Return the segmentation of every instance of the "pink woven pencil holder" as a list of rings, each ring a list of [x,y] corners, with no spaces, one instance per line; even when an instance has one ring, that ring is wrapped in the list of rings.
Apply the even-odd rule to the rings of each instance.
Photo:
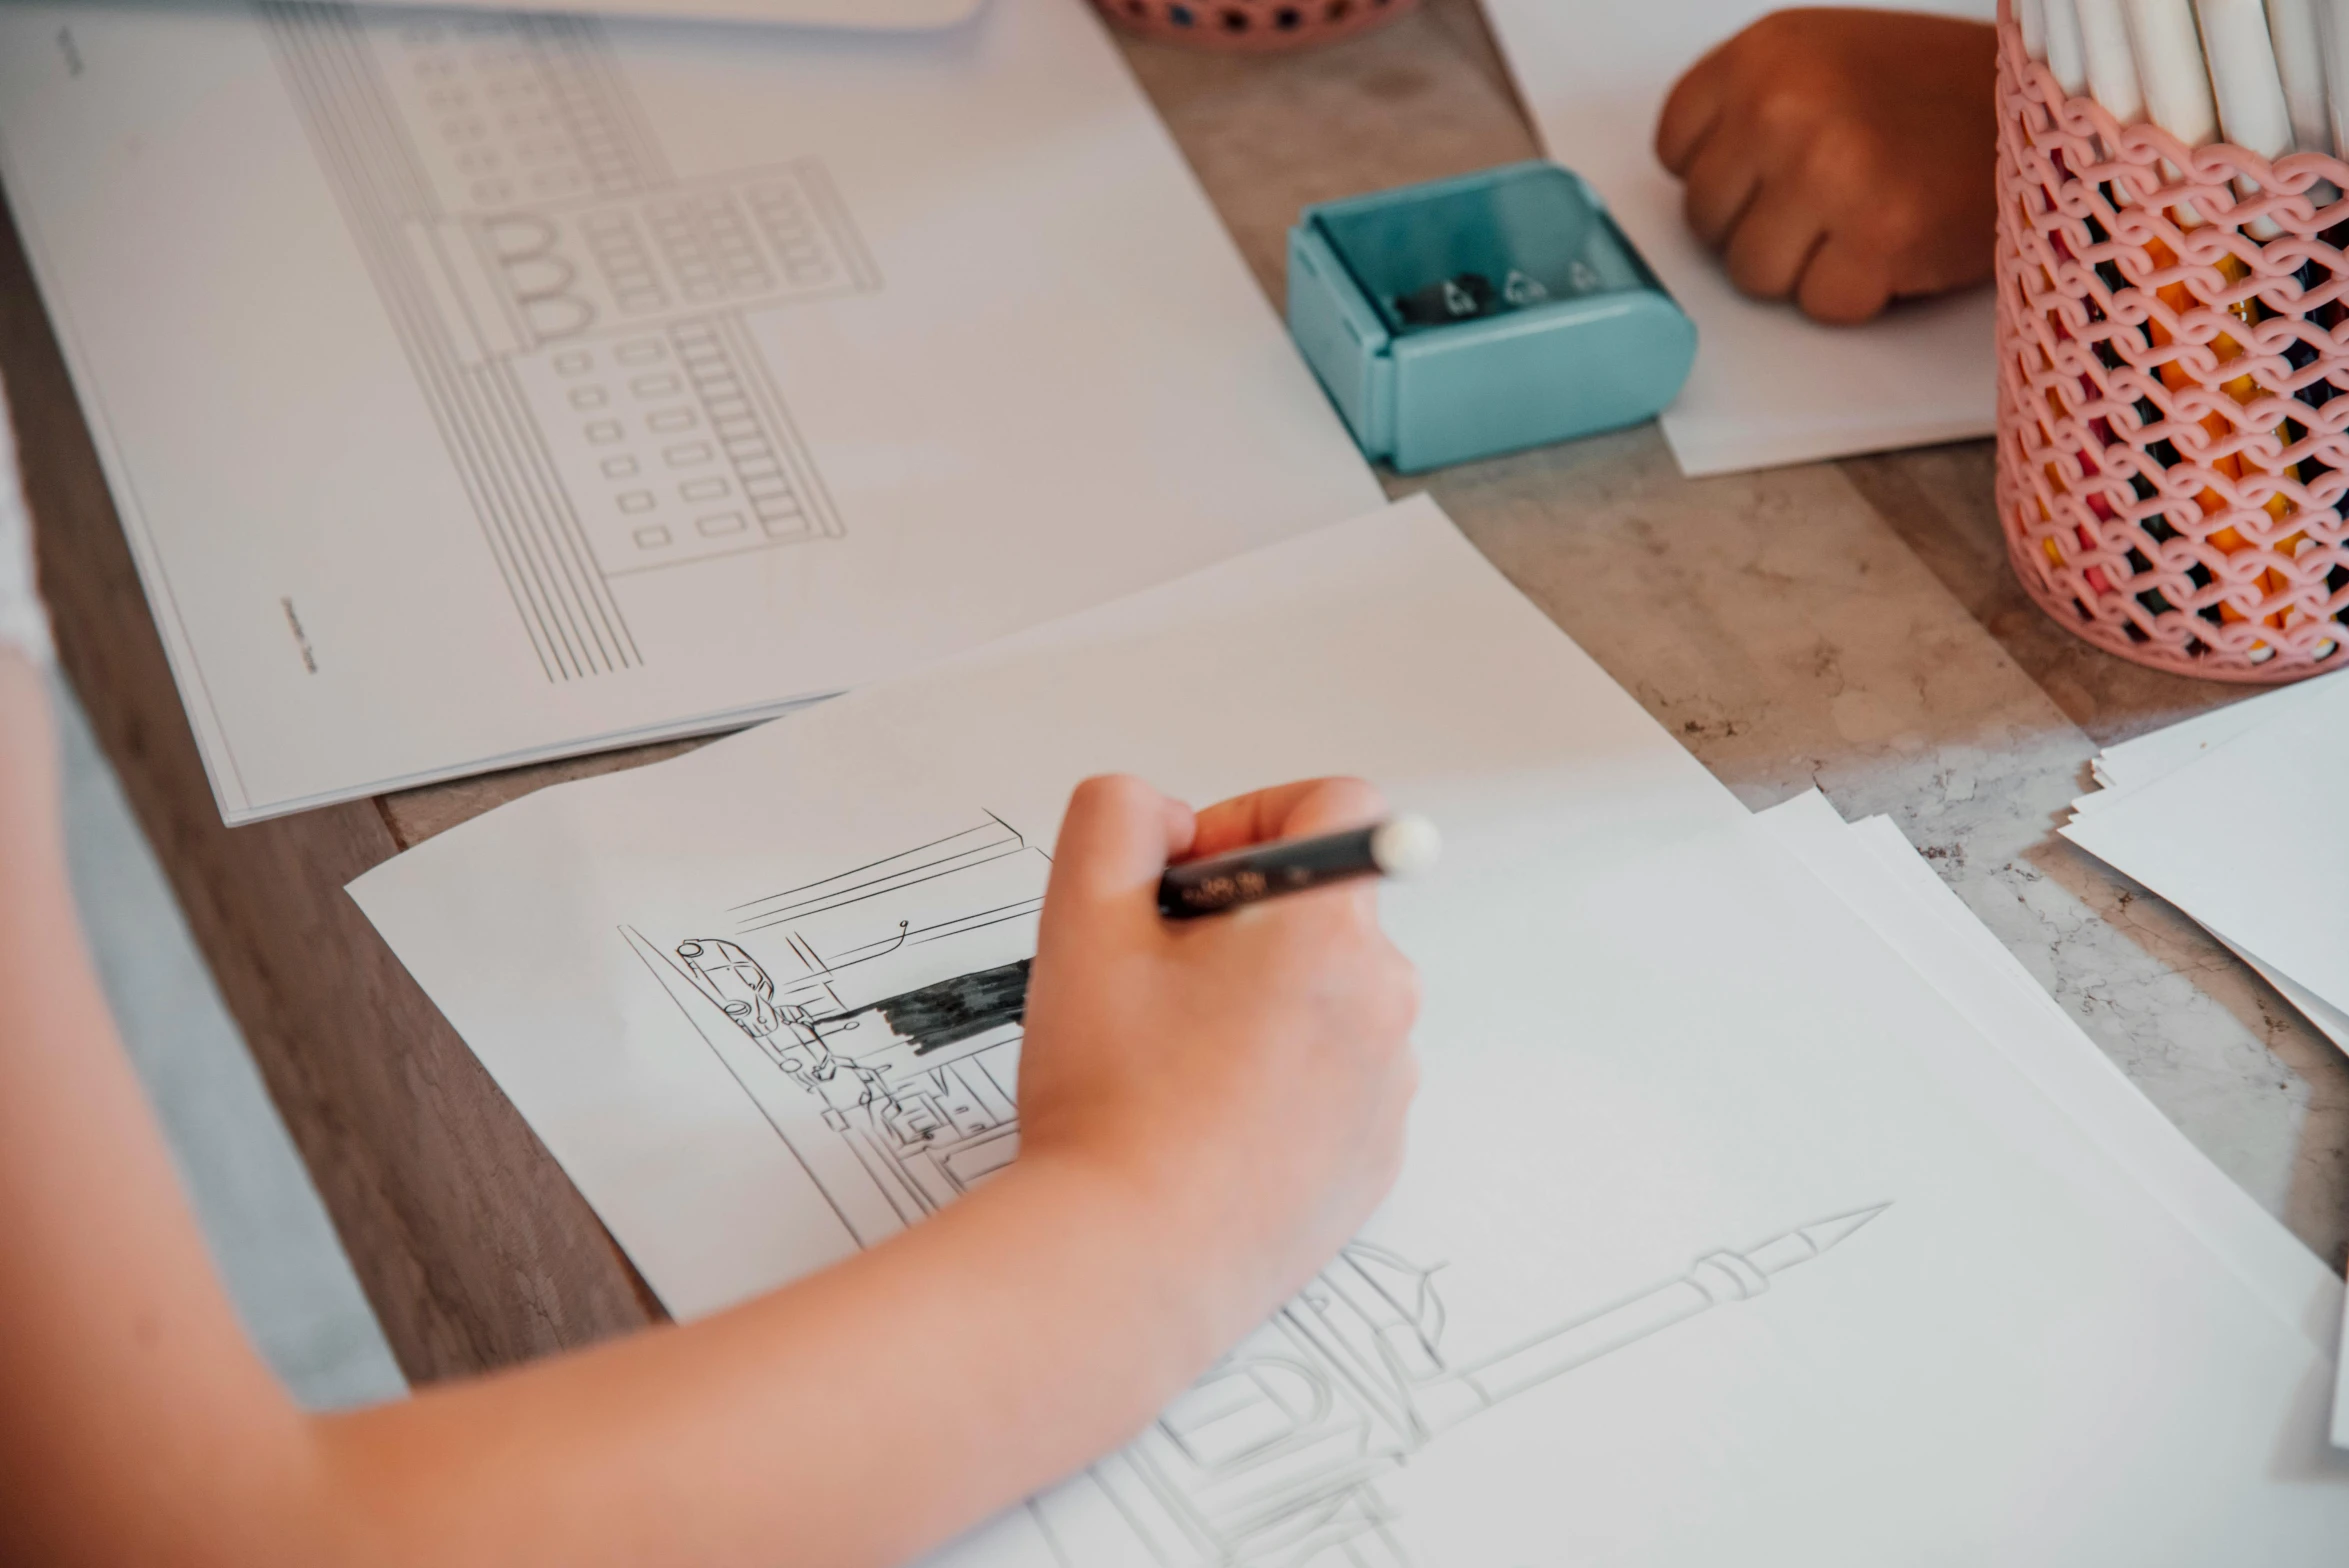
[[[1101,12],[1127,31],[1203,49],[1242,52],[1267,52],[1309,47],[1377,28],[1416,7],[1418,0],[1094,0]]]
[[[2090,98],[2067,96],[2045,66],[2030,60],[2002,0],[1998,73],[1998,502],[2013,568],[2032,598],[2060,623],[2112,654],[2180,674],[2240,682],[2285,682],[2349,665],[2349,533],[2341,511],[2349,480],[2349,275],[2349,165],[2327,155],[2290,154],[2272,163],[2231,144],[2191,148],[2150,124],[2123,126]]]

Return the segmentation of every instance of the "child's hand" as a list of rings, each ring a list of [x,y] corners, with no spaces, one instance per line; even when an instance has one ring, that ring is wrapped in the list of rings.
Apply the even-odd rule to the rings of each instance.
[[[1722,253],[1735,286],[1761,299],[1792,299],[1821,322],[1856,323],[1878,314],[1891,299],[1961,288],[1990,275],[1995,215],[1995,30],[1984,24],[1926,15],[1843,9],[1786,10],[1766,16],[1699,61],[1673,89],[1660,118],[1655,144],[1663,165],[1684,180],[1687,219],[1701,241]]]
[[[1131,777],[1092,778],[1077,789],[1059,834],[1030,987],[1019,1086],[1022,1163],[1054,1164],[1131,1195],[1137,1236],[1209,1293],[1199,1327],[1222,1343],[1252,1327],[1333,1255],[1386,1192],[1400,1167],[1405,1113],[1417,1079],[1407,1033],[1418,1009],[1415,971],[1377,926],[1375,881],[1367,880],[1269,900],[1212,917],[1171,923],[1157,913],[1156,886],[1168,860],[1363,825],[1381,813],[1378,794],[1359,780],[1309,780],[1192,812]]]

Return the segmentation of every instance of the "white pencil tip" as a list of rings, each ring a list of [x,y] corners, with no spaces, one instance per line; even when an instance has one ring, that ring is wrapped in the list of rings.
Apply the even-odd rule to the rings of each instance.
[[[1389,819],[1372,829],[1369,847],[1371,856],[1380,871],[1389,877],[1404,878],[1423,874],[1435,865],[1440,852],[1440,833],[1430,821],[1415,814],[1402,814]]]

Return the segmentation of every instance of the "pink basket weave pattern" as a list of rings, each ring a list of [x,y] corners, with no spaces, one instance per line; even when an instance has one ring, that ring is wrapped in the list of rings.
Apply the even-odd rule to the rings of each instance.
[[[1094,0],[1101,12],[1129,32],[1207,50],[1260,53],[1305,48],[1335,41],[1382,26],[1415,7],[1419,0]]]
[[[2311,153],[2268,161],[2231,144],[2190,148],[2153,125],[2122,126],[2092,99],[2067,96],[2044,65],[2028,60],[2012,18],[2001,18],[1998,76],[1998,501],[2011,561],[2023,586],[2048,614],[2102,649],[2149,666],[2221,681],[2282,682],[2349,665],[2349,531],[2340,511],[2349,481],[2349,292],[2349,164]]]

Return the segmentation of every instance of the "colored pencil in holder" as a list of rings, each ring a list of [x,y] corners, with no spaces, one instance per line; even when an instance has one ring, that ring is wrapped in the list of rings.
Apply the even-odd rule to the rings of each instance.
[[[2294,679],[2349,664],[2349,547],[2339,506],[2349,485],[2349,399],[2330,395],[2349,382],[2349,346],[2332,335],[2349,272],[2336,230],[2349,221],[2349,168],[2325,152],[2267,156],[2227,141],[2194,146],[2158,123],[2124,124],[2091,97],[2067,92],[2046,65],[2029,57],[2012,9],[2002,9],[1998,85],[1999,505],[2014,570],[2035,603],[2091,643],[2142,664],[2214,679],[2265,682]],[[2153,106],[2160,86],[2148,71],[2143,94]]]

